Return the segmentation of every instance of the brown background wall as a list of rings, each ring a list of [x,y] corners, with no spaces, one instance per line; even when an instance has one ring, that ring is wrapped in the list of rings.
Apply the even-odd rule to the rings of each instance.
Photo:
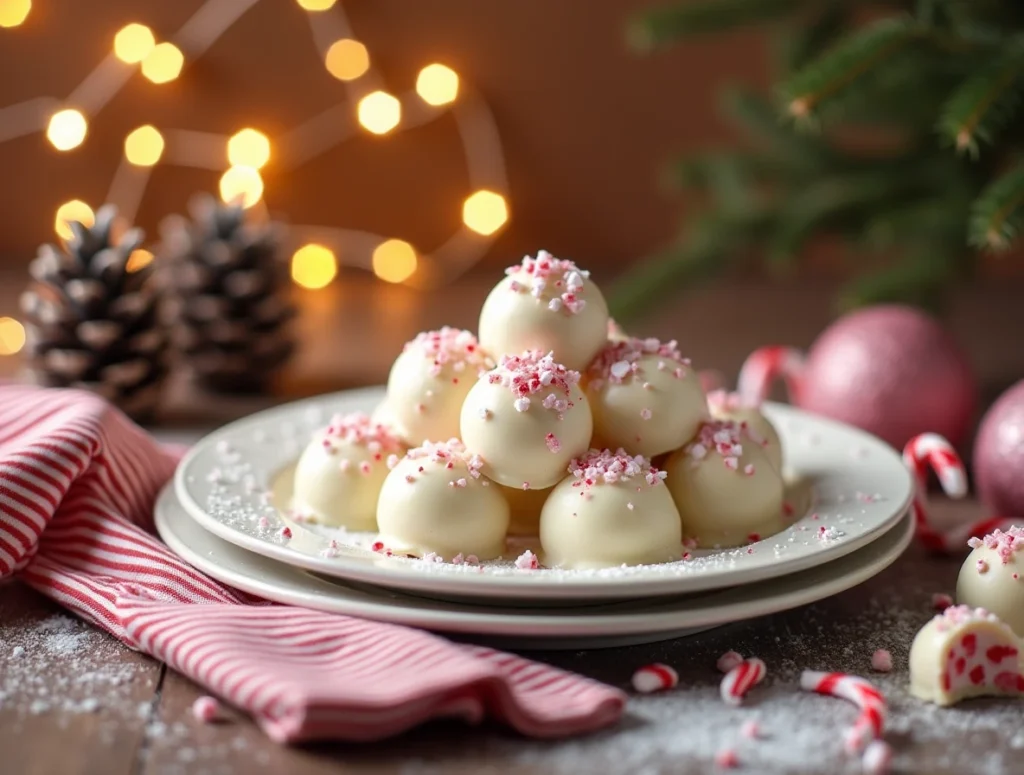
[[[714,113],[715,91],[729,80],[761,81],[767,59],[761,39],[750,34],[689,43],[657,57],[637,57],[626,50],[623,31],[628,15],[651,4],[650,0],[378,0],[344,3],[358,37],[364,41],[392,91],[410,89],[419,68],[430,61],[444,61],[481,90],[496,114],[510,169],[513,221],[488,260],[500,263],[541,245],[586,262],[627,261],[669,237],[680,217],[680,203],[658,186],[659,170],[678,150],[731,142],[726,129]],[[24,262],[39,242],[52,238],[53,215],[58,204],[76,196],[96,205],[104,197],[121,154],[124,135],[140,124],[228,133],[251,124],[273,137],[345,98],[342,85],[327,74],[314,47],[305,14],[293,0],[261,0],[176,82],[157,87],[137,75],[92,122],[86,143],[70,153],[57,153],[39,133],[0,144],[0,255]],[[467,185],[453,121],[444,118],[429,125],[383,138],[360,136],[284,177],[266,168],[267,202],[294,222],[346,226],[400,236],[429,249],[454,231]],[[130,20],[149,24],[160,38],[170,36],[201,4],[200,0],[53,0],[37,3],[23,27],[0,31],[0,107],[40,95],[66,96],[110,49],[114,32]],[[181,209],[193,190],[216,187],[216,173],[159,166],[153,174],[138,220],[152,233],[161,216]]]

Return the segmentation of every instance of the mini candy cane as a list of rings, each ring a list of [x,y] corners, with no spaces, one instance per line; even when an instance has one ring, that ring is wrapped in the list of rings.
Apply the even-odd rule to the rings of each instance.
[[[745,660],[728,672],[724,677],[720,685],[720,691],[723,701],[731,705],[739,705],[748,691],[755,685],[763,680],[766,674],[766,667],[764,662],[756,657]]]
[[[791,401],[797,395],[799,388],[799,379],[804,367],[805,358],[802,352],[791,347],[779,346],[768,346],[754,351],[746,360],[741,369],[738,381],[737,391],[744,401],[755,405],[764,401],[770,391],[772,383],[780,376],[785,379]]]
[[[912,509],[918,537],[926,547],[935,551],[949,551],[957,542],[952,533],[944,535],[931,526],[927,511],[927,475],[929,468],[935,470],[944,492],[952,498],[962,498],[967,492],[966,474],[962,461],[948,441],[938,434],[926,433],[913,437],[903,449],[903,459],[915,480],[915,491]]]
[[[829,673],[813,671],[804,671],[801,677],[801,688],[807,691],[835,697],[849,701],[860,709],[860,713],[854,725],[852,732],[855,736],[860,732],[866,733],[867,737],[878,739],[883,733],[888,710],[884,695],[872,684],[862,677],[839,673]]]
[[[669,666],[657,662],[640,668],[632,675],[632,685],[637,692],[647,694],[674,688],[678,683],[678,676],[675,670]]]

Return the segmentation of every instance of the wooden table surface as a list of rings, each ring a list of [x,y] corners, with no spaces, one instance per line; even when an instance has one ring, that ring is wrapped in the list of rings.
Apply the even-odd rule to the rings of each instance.
[[[748,772],[857,772],[857,761],[842,758],[839,722],[852,723],[854,712],[822,697],[803,710],[792,706],[794,677],[801,666],[868,674],[872,651],[883,646],[893,653],[896,671],[877,679],[894,700],[892,741],[899,771],[929,773],[1020,772],[1022,707],[1007,700],[979,700],[938,714],[905,697],[906,655],[912,633],[930,617],[933,592],[952,592],[961,557],[936,559],[913,548],[884,573],[849,591],[811,606],[683,639],[627,649],[535,653],[530,656],[626,688],[634,668],[657,660],[677,667],[682,687],[669,698],[633,698],[620,725],[594,736],[563,742],[533,742],[496,727],[470,728],[456,722],[434,723],[384,744],[338,744],[286,750],[266,740],[248,719],[237,717],[213,727],[194,722],[188,709],[200,692],[194,684],[84,625],[63,617],[58,607],[14,580],[0,582],[0,773],[15,775],[46,773],[307,773],[332,772],[405,773],[693,773],[714,771],[713,752],[736,736],[733,730],[709,726],[699,717],[717,688],[716,656],[728,648],[763,658],[771,674],[754,709],[774,742],[745,744],[740,756]],[[306,345],[284,389],[290,395],[380,381],[400,344],[418,329],[445,323],[470,326],[488,284],[472,282],[425,299],[400,289],[351,281],[330,297],[304,297]],[[805,346],[828,320],[828,288],[787,285],[769,290],[751,284],[702,292],[654,315],[636,330],[661,336],[676,335],[699,365],[717,367],[732,376],[746,353],[756,345],[776,341]],[[950,326],[969,348],[989,396],[1023,373],[1021,288],[991,286],[963,294],[950,313]],[[203,401],[200,409],[188,387],[179,386],[165,419],[164,432],[201,429],[260,406],[264,401]],[[940,519],[963,520],[981,516],[981,506],[969,501],[937,504]],[[13,285],[0,275],[0,314],[11,314]],[[0,375],[16,371],[14,359],[0,359]],[[317,331],[334,331],[331,338],[312,336]]]

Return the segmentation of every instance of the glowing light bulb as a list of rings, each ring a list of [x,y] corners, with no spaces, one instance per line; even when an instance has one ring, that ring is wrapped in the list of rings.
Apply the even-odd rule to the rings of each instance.
[[[156,45],[142,61],[141,68],[143,75],[153,83],[162,84],[176,79],[182,70],[184,62],[184,55],[173,43],[163,42]]]
[[[268,162],[271,154],[270,140],[262,133],[252,128],[244,128],[230,138],[227,145],[227,154],[229,162],[233,165],[238,165],[260,169]]]
[[[78,146],[84,141],[88,128],[87,120],[80,111],[73,109],[64,109],[55,113],[50,119],[46,132],[47,138],[56,149],[63,151],[70,150]]]
[[[18,26],[24,22],[28,15],[31,9],[31,0],[0,0],[0,27],[9,28]]]
[[[476,232],[486,236],[492,234],[504,225],[508,219],[508,208],[505,198],[500,194],[487,190],[480,190],[473,194],[465,200],[463,207],[463,221],[467,227]]]
[[[435,63],[424,67],[419,73],[416,83],[416,90],[420,97],[430,105],[439,106],[453,102],[457,98],[459,87],[459,77],[452,69],[444,65]]]
[[[62,204],[57,210],[54,224],[57,235],[66,240],[73,238],[73,233],[69,225],[73,221],[81,222],[85,227],[93,227],[95,220],[94,213],[91,207],[83,201],[75,199]]]
[[[364,45],[358,41],[351,39],[341,39],[332,43],[325,56],[325,66],[329,73],[336,78],[343,81],[355,80],[364,74],[368,69],[370,64],[368,51]]]
[[[359,101],[357,112],[359,123],[370,132],[377,134],[385,134],[395,128],[401,120],[401,104],[397,98],[383,91],[375,91],[365,96]]]
[[[220,195],[224,202],[229,203],[241,198],[242,208],[249,208],[258,202],[262,196],[264,187],[262,179],[258,171],[251,167],[236,165],[228,169],[222,176],[219,183]]]
[[[297,0],[298,3],[304,10],[316,12],[328,10],[335,5],[336,0]]]
[[[407,242],[397,239],[390,239],[380,244],[374,251],[372,255],[372,268],[377,277],[390,283],[400,283],[407,279],[415,273],[418,261],[415,249]]]
[[[133,23],[127,25],[116,33],[113,46],[115,55],[122,61],[128,64],[136,64],[144,60],[153,50],[156,44],[155,38],[150,28],[141,24]]]
[[[159,161],[164,150],[165,142],[160,132],[154,127],[150,125],[144,125],[134,130],[126,137],[124,145],[125,155],[129,162],[138,166],[153,166]]]
[[[132,273],[137,272],[149,265],[156,259],[152,252],[142,249],[136,249],[130,254],[125,266],[127,272]]]
[[[319,289],[327,286],[336,277],[338,269],[335,255],[329,248],[316,244],[307,244],[297,250],[293,255],[291,263],[291,276],[294,282],[302,287],[310,289]]]
[[[24,326],[18,321],[9,317],[0,317],[0,356],[9,356],[17,353],[24,347],[26,340],[26,334]]]

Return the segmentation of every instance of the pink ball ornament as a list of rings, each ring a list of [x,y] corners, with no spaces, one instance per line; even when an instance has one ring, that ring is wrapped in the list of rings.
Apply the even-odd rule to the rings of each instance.
[[[915,308],[893,305],[880,305],[849,313],[826,329],[814,343],[806,357],[789,347],[767,347],[754,352],[747,360],[740,375],[739,392],[750,401],[764,400],[774,379],[779,376],[786,378],[792,402],[801,408],[852,424],[871,432],[899,449],[911,438],[923,432],[939,433],[956,445],[965,441],[974,415],[977,389],[968,361],[946,330],[933,318]]]
[[[994,513],[1008,517],[1024,517],[1024,380],[1005,391],[983,418],[975,444],[973,464],[976,484],[981,499]]]

